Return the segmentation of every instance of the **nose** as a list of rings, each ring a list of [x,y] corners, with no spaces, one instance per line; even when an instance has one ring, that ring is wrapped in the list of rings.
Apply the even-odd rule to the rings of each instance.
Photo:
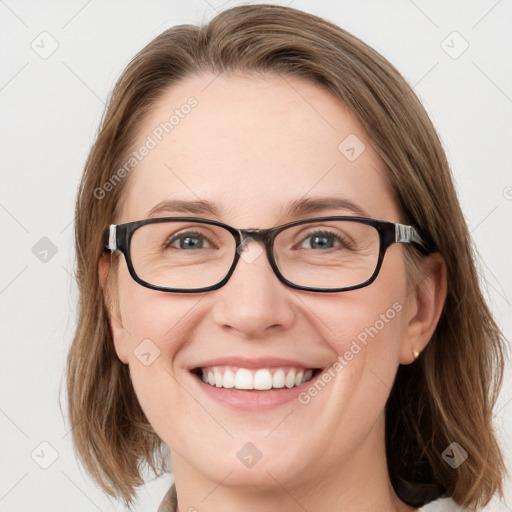
[[[268,334],[270,330],[287,329],[293,324],[295,314],[291,298],[293,290],[289,288],[278,279],[269,263],[263,243],[249,237],[242,246],[238,263],[228,282],[221,288],[216,291],[216,298],[214,308],[214,321],[222,328],[230,327],[248,338],[259,338]]]

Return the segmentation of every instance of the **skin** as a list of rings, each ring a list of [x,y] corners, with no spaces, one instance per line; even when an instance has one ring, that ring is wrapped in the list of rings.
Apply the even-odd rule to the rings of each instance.
[[[290,289],[276,278],[263,252],[251,264],[241,260],[229,282],[218,290],[197,294],[164,293],[142,287],[131,278],[122,256],[113,288],[104,287],[107,300],[112,302],[111,327],[117,356],[129,366],[135,392],[153,428],[171,450],[180,511],[252,511],[415,511],[397,498],[390,483],[386,465],[384,433],[384,409],[398,366],[413,362],[412,350],[422,351],[435,329],[446,294],[445,264],[437,254],[425,259],[425,275],[418,287],[411,289],[406,274],[402,244],[389,247],[378,279],[368,287],[344,293],[314,293]],[[401,216],[387,182],[384,166],[359,124],[334,95],[302,79],[276,76],[206,75],[194,76],[168,90],[140,126],[137,148],[143,144],[148,134],[191,96],[198,99],[198,106],[149,154],[129,177],[117,223],[141,220],[160,201],[171,198],[189,200],[206,199],[218,205],[220,216],[200,215],[241,228],[267,228],[297,219],[281,216],[287,202],[304,197],[338,196],[353,200],[373,218],[401,222]],[[373,325],[396,302],[403,308],[306,406],[295,401],[266,411],[241,413],[211,400],[200,390],[187,368],[199,361],[227,355],[290,357],[309,362],[311,367],[329,368],[365,328]],[[364,152],[352,163],[337,148],[347,135],[354,134],[367,146]],[[148,337],[161,354],[149,367],[141,363],[133,350]],[[246,468],[236,454],[248,441],[254,444],[263,456],[252,468]],[[354,214],[347,210],[325,210],[301,218]],[[104,258],[99,265],[99,279],[104,286],[110,259]]]

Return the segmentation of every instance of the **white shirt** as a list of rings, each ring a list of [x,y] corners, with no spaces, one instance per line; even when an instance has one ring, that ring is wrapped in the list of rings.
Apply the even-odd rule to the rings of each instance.
[[[440,498],[420,508],[419,508],[417,512],[461,512],[468,509],[462,508],[455,503],[451,498]]]

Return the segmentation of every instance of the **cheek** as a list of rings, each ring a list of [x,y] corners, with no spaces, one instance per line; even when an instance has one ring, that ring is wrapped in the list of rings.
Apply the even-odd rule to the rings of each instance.
[[[342,411],[352,419],[359,418],[356,423],[360,425],[362,411],[370,423],[381,413],[393,384],[400,358],[400,350],[405,328],[405,311],[406,289],[405,274],[396,271],[389,276],[384,270],[372,285],[340,295],[336,298],[324,298],[313,309],[320,318],[324,327],[324,338],[329,344],[335,354],[331,365],[326,372],[325,379],[334,383],[328,414],[335,414],[335,411]]]
[[[163,413],[162,394],[165,389],[165,399],[175,402],[180,399],[179,386],[173,375],[173,367],[176,360],[175,356],[190,337],[186,327],[193,325],[194,307],[199,299],[192,296],[179,298],[142,287],[129,277],[125,280],[123,275],[119,281],[120,300],[119,313],[124,328],[118,330],[118,335],[121,339],[120,343],[124,348],[133,386],[142,407],[151,423],[159,424],[159,416]]]
[[[192,296],[170,294],[149,289],[138,284],[130,276],[127,269],[123,268],[120,272],[119,281],[119,313],[123,326],[122,334],[125,345],[131,350],[128,356],[131,360],[138,352],[137,348],[144,340],[149,345],[148,340],[155,344],[155,350],[164,355],[172,355],[179,348],[174,344],[181,339],[176,334],[188,321],[188,316],[200,298]],[[187,317],[187,321],[183,320]]]
[[[314,417],[321,427],[322,435],[318,435],[319,439],[328,438],[328,446],[338,446],[328,457],[332,464],[336,464],[336,457],[349,455],[354,449],[362,444],[382,416],[398,367],[403,326],[404,310],[402,303],[401,287],[375,287],[370,294],[371,286],[335,301],[326,302],[322,319],[330,318],[330,335],[325,337],[336,354],[331,365],[321,376],[326,380],[325,391],[310,388],[303,398],[307,417]]]
[[[388,363],[397,361],[404,327],[404,295],[398,290],[389,290],[385,293],[379,293],[378,289],[368,293],[370,287],[357,291],[353,291],[350,298],[342,298],[334,303],[327,303],[320,309],[327,329],[326,339],[336,353],[338,362],[345,366],[357,366],[363,364],[377,364]]]

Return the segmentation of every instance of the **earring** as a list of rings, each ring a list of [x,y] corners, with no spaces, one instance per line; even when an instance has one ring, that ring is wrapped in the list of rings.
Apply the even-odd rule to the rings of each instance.
[[[414,360],[417,360],[419,356],[419,352],[415,349],[413,349],[412,352]]]

